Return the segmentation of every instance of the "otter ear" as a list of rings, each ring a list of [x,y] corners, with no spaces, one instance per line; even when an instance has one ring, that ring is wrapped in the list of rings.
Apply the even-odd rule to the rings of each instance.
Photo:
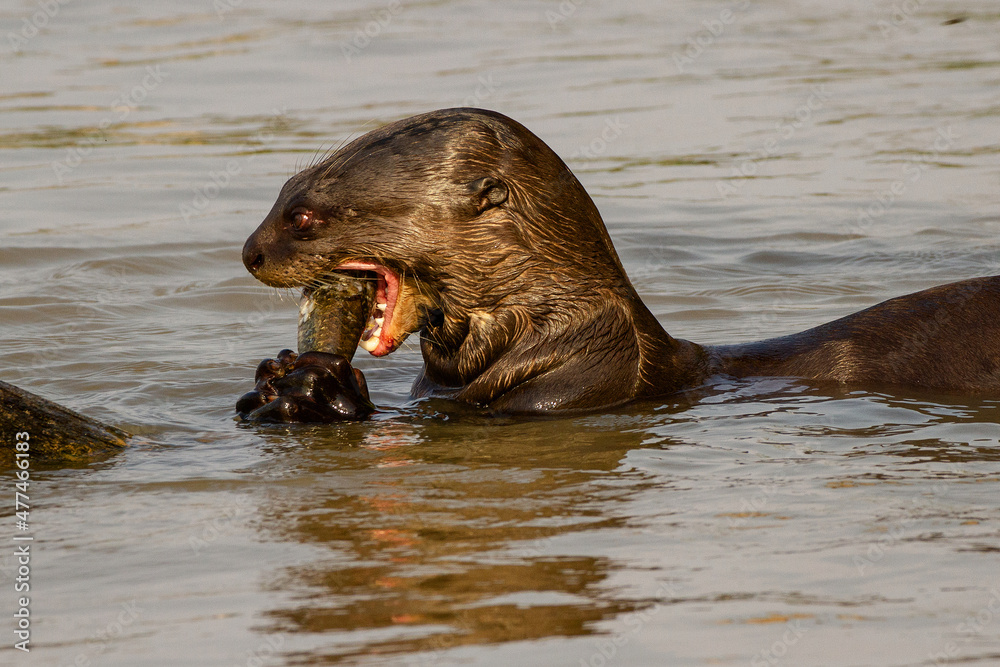
[[[484,177],[471,182],[467,185],[467,189],[472,196],[476,207],[477,213],[481,213],[487,209],[502,204],[507,200],[508,194],[508,187],[501,181],[492,177]]]

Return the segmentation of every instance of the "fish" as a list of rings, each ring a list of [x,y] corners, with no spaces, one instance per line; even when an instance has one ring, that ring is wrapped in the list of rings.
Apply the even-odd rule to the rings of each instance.
[[[376,409],[369,396],[363,374],[349,365],[364,335],[372,332],[379,325],[376,317],[377,277],[366,272],[337,273],[322,282],[303,288],[299,304],[298,337],[298,353],[288,349],[282,350],[276,358],[262,360],[255,374],[255,387],[237,400],[236,411],[244,421],[263,423],[306,422],[325,423],[365,419]]]
[[[298,349],[300,354],[316,351],[342,355],[350,362],[370,321],[375,304],[377,281],[365,274],[348,275],[338,273],[325,283],[303,289],[299,305],[298,336]]]

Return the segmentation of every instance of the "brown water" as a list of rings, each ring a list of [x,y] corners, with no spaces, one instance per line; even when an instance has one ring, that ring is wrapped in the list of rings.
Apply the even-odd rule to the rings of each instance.
[[[337,663],[438,665],[899,665],[1000,663],[1000,398],[884,394],[783,380],[725,382],[660,403],[575,419],[492,421],[454,414],[445,404],[408,402],[408,387],[420,363],[415,341],[387,359],[358,358],[384,414],[370,423],[312,428],[246,428],[232,420],[232,403],[249,386],[256,361],[295,343],[296,297],[257,284],[240,265],[240,245],[269,209],[284,179],[323,151],[384,122],[435,108],[471,104],[497,109],[525,123],[565,157],[594,196],[638,290],[673,335],[712,344],[790,333],[925,286],[1000,272],[1000,13],[992,0],[953,2],[638,1],[269,3],[253,0],[156,3],[92,2],[30,0],[0,7],[0,377],[140,434],[131,451],[87,468],[32,472],[31,654],[13,651],[13,517],[0,558],[4,665],[303,665]]]

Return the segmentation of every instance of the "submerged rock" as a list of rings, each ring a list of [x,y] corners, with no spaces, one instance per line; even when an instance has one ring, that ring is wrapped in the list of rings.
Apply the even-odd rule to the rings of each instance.
[[[100,455],[117,452],[127,446],[130,434],[73,411],[49,400],[4,382],[0,382],[0,467],[8,469],[14,465],[18,451],[17,446],[18,442],[28,442],[27,452],[32,462],[74,462],[87,461]],[[27,433],[28,437],[17,437],[21,433]]]

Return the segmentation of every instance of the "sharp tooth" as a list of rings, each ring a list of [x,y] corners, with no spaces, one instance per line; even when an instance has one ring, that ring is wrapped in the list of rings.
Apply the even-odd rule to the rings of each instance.
[[[373,352],[377,347],[379,343],[378,337],[371,337],[373,338],[366,339],[359,342],[359,346],[369,352]]]
[[[377,303],[376,307],[381,311],[385,311],[387,307],[387,303]]]
[[[374,318],[374,322],[378,325],[379,328],[381,328],[384,322],[384,317],[377,317],[379,318]]]

